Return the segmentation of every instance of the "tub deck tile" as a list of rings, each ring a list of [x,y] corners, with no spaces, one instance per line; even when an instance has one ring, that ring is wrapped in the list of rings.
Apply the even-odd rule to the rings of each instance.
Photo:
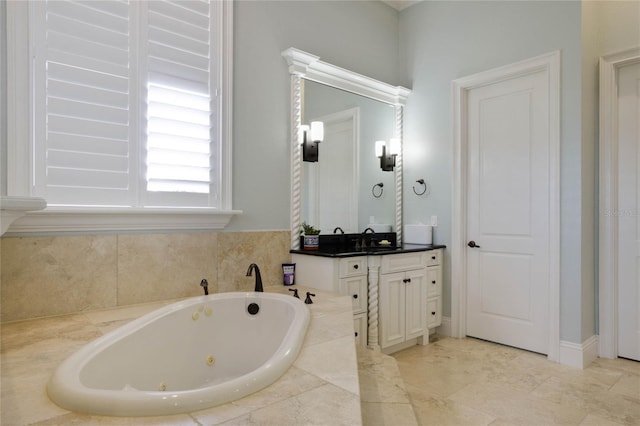
[[[355,348],[352,333],[351,298],[297,286],[302,297],[308,289],[317,294],[313,305],[309,305],[312,316],[301,354],[299,366],[296,362],[281,378],[265,389],[228,404],[192,413],[157,417],[112,417],[83,415],[62,409],[49,400],[46,394],[46,384],[59,364],[82,346],[116,327],[170,302],[160,302],[123,308],[105,309],[55,317],[2,324],[0,352],[2,357],[0,382],[1,398],[0,425],[19,426],[28,424],[47,425],[166,425],[237,424],[307,424],[362,425]],[[321,362],[322,356],[326,360],[335,357],[339,350],[345,372]],[[287,286],[265,287],[265,291],[289,294]]]

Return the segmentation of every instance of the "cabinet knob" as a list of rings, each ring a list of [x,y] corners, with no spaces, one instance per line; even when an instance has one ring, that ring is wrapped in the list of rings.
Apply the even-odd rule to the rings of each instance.
[[[405,278],[407,279],[403,279],[404,284],[405,283],[407,283],[411,282],[411,279],[410,278]]]
[[[436,315],[436,312],[434,311],[431,312],[432,315]]]
[[[354,299],[358,299],[358,294],[354,294],[353,297]]]
[[[358,269],[359,267],[358,263],[357,265],[356,263],[353,267],[354,269]]]
[[[358,333],[356,330],[355,335],[355,337],[358,337]]]
[[[432,256],[432,258],[431,256],[432,260],[436,260],[436,256]]]
[[[432,284],[436,284],[436,280],[432,280]]]

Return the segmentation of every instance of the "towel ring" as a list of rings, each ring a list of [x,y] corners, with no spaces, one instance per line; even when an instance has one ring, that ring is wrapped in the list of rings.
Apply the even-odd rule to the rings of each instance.
[[[383,192],[383,186],[384,186],[382,182],[375,184],[372,188],[372,193],[375,198],[379,198],[382,196]],[[377,196],[376,193],[375,188],[378,187],[380,188],[379,193]]]
[[[415,184],[413,187],[413,191],[416,195],[420,196],[425,194],[425,192],[428,196],[430,192],[430,188],[429,186],[425,181],[424,179],[419,179],[415,181],[424,187],[421,192],[416,191]]]

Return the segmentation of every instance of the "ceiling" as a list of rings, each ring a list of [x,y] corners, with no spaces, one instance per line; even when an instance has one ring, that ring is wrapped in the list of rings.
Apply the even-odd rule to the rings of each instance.
[[[400,11],[424,0],[382,0],[383,2],[396,9]]]

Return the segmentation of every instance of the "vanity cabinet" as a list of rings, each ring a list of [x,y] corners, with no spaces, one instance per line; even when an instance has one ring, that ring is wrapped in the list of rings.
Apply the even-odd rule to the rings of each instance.
[[[382,256],[379,271],[379,344],[383,350],[392,346],[399,345],[416,338],[428,339],[427,316],[428,275],[427,265],[430,252],[416,252],[411,253]]]
[[[367,338],[367,256],[337,258],[292,254],[292,260],[296,265],[296,283],[306,286],[351,296],[354,318],[354,335],[358,343],[366,346]]]
[[[441,249],[428,252],[427,263],[427,328],[431,329],[440,326],[442,322],[442,261],[443,251]]]
[[[292,260],[296,265],[296,282],[302,285],[351,296],[353,307],[354,335],[357,344],[388,353],[392,353],[418,343],[427,345],[429,329],[440,326],[442,319],[442,265],[443,249],[443,248],[418,251],[404,251],[392,254],[370,254],[366,256],[339,257],[311,255],[292,252]],[[369,306],[369,300],[378,302]]]

